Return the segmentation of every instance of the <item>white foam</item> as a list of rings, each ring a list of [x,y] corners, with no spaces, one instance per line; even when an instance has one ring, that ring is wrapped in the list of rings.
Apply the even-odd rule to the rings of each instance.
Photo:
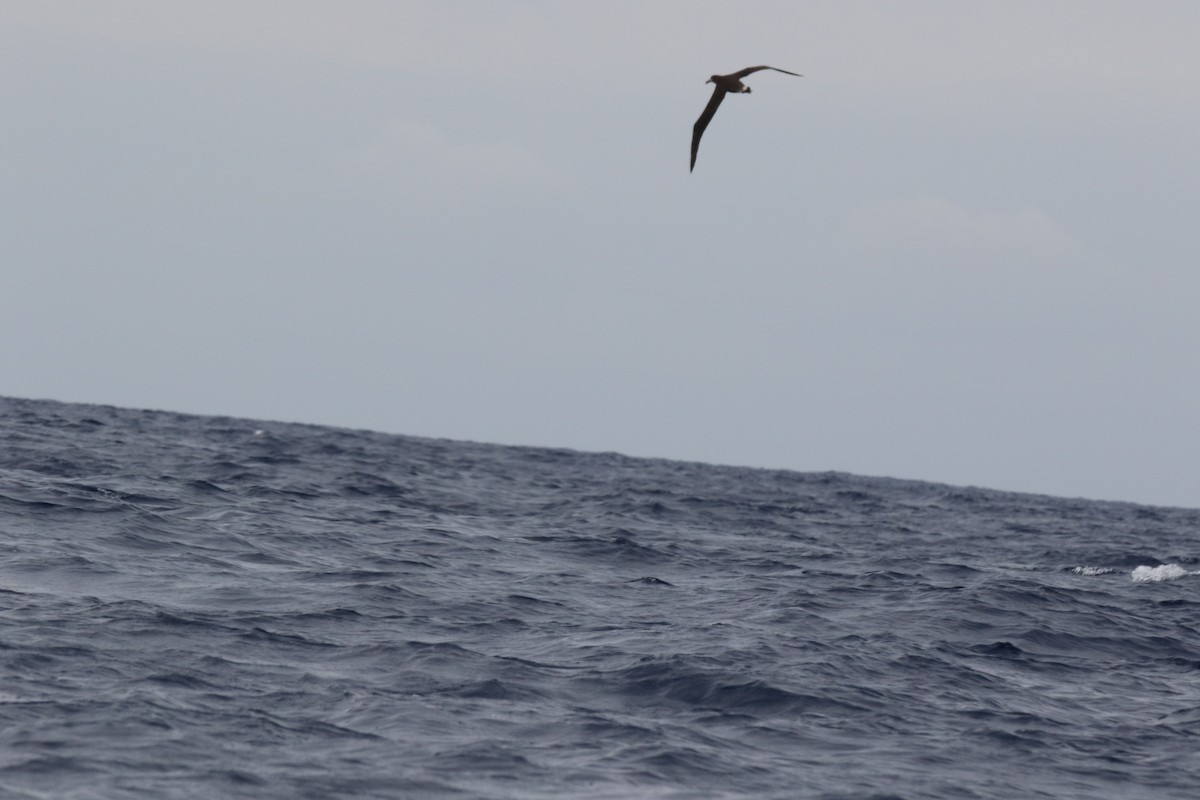
[[[1115,568],[1108,567],[1086,566],[1079,566],[1072,570],[1074,574],[1089,576],[1093,576],[1109,574],[1116,572]]]
[[[1156,567],[1144,566],[1138,566],[1132,572],[1131,577],[1134,582],[1159,582],[1171,580],[1190,575],[1196,575],[1200,573],[1187,571],[1177,564],[1164,564]]]

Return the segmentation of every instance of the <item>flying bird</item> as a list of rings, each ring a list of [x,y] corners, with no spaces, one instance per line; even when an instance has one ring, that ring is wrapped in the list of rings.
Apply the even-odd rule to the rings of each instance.
[[[700,139],[727,93],[751,93],[751,88],[743,83],[741,79],[757,71],[769,69],[795,76],[803,77],[796,73],[764,65],[749,67],[728,75],[714,75],[705,83],[713,83],[715,87],[712,95],[706,107],[694,125],[691,147],[691,166],[689,171],[694,170]]]

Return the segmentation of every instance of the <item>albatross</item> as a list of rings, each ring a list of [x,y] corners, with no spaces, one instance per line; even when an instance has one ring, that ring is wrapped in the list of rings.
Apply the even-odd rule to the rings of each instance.
[[[749,67],[728,75],[714,75],[705,83],[713,83],[715,87],[709,102],[694,125],[691,147],[691,166],[689,171],[694,170],[700,140],[705,130],[727,93],[751,93],[751,88],[743,83],[741,79],[758,71],[769,69],[802,78],[802,75],[766,65]]]

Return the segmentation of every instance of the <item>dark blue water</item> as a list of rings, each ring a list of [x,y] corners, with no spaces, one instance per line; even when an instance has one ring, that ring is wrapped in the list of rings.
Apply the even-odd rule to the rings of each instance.
[[[346,430],[0,398],[0,796],[7,798],[334,798],[1195,798],[1200,790],[1200,578],[1200,511],[1071,500],[836,474],[804,474],[432,440]]]

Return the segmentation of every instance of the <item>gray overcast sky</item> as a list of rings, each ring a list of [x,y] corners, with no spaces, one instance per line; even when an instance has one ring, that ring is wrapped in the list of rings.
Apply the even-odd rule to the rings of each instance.
[[[739,2],[733,22],[721,2],[419,2],[0,0],[0,352],[0,394],[340,425],[403,433],[807,470],[834,470],[1096,498],[1200,507],[1200,3],[1083,1]],[[752,95],[727,98],[706,134],[695,173],[687,172],[691,126],[710,96],[707,76],[765,63],[806,75],[754,74]]]

